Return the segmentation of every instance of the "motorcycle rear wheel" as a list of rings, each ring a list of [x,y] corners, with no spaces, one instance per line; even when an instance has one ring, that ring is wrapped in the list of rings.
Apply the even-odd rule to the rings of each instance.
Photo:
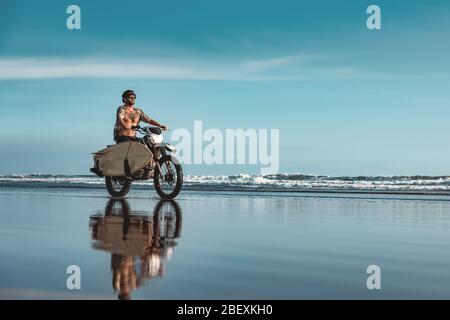
[[[131,187],[131,180],[130,180],[123,178],[119,178],[107,176],[106,175],[105,180],[106,187],[110,195],[115,198],[122,198],[126,196],[126,195],[129,191]]]

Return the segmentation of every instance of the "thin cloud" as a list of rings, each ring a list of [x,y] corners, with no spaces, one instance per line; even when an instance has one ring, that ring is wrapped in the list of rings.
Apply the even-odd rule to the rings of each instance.
[[[249,61],[244,64],[247,68],[256,72],[258,71],[284,67],[297,64],[306,62],[310,56],[302,55],[295,55],[293,56],[286,56],[260,60]]]
[[[99,58],[77,58],[73,59],[37,58],[0,58],[0,80],[54,79],[63,78],[131,78],[154,79],[193,80],[257,81],[277,81],[300,80],[327,78],[337,78],[356,77],[360,74],[366,76],[367,74],[354,68],[343,66],[328,68],[314,67],[308,64],[312,57],[304,55],[292,55],[265,59],[229,62],[216,61],[204,59],[183,61],[179,59],[170,60],[152,59],[130,61],[121,59]]]

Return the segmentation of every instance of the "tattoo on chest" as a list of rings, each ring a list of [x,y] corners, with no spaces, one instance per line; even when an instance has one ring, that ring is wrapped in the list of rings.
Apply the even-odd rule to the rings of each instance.
[[[135,121],[139,116],[140,115],[136,112],[130,112],[132,113],[128,113],[126,114],[128,119],[133,122],[135,122]]]

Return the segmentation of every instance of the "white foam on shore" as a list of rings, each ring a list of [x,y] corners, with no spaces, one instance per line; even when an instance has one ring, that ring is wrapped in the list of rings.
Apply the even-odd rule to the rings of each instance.
[[[185,175],[184,180],[184,186],[194,186],[203,189],[217,187],[242,188],[254,190],[262,189],[269,190],[357,190],[380,191],[450,191],[450,176],[368,176],[351,177],[347,176],[337,177],[284,173],[286,174],[267,175],[263,176],[257,175],[242,174],[229,176],[223,175]],[[83,187],[104,186],[104,179],[94,176],[81,175],[77,176],[71,176],[40,174],[15,174],[0,176],[0,187],[30,187],[38,185],[42,187],[68,187],[72,186]],[[135,185],[151,185],[152,181],[135,181]]]

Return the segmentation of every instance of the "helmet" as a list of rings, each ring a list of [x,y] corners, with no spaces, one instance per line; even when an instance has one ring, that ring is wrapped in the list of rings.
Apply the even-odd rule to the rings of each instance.
[[[122,96],[122,100],[125,104],[125,100],[131,95],[134,95],[136,98],[136,95],[133,90],[127,90],[123,92]]]

